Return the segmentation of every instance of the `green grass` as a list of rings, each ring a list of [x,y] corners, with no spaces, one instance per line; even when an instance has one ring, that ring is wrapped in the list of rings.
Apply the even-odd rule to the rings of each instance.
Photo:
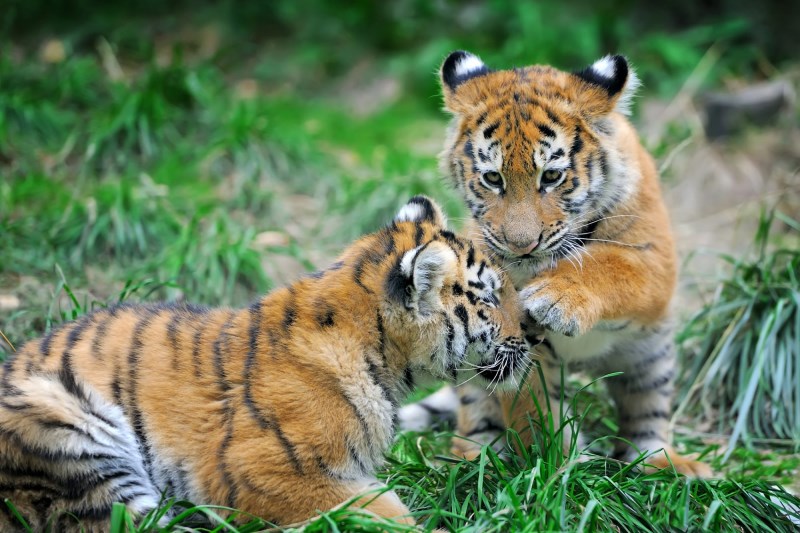
[[[773,462],[772,471],[764,469],[765,457],[742,449],[737,452],[742,472],[713,480],[690,480],[668,469],[657,471],[644,467],[645,455],[630,464],[584,453],[573,440],[568,458],[562,456],[562,433],[553,431],[551,425],[534,426],[539,436],[531,447],[516,455],[508,450],[500,456],[487,446],[476,460],[466,461],[447,454],[450,433],[402,433],[388,455],[387,468],[379,475],[411,507],[418,522],[428,529],[436,527],[452,531],[676,531],[795,531],[800,519],[800,500],[767,478],[776,476],[779,468],[796,469],[798,457]],[[274,527],[260,519],[215,506],[194,505],[188,502],[164,501],[160,507],[137,521],[120,505],[115,507],[111,520],[111,532],[135,531],[141,533],[191,528],[195,530],[250,532]],[[380,519],[357,509],[342,508],[321,513],[317,520],[299,524],[308,532],[366,531],[409,531],[413,529]],[[574,429],[596,415],[590,410],[571,420]],[[509,430],[504,438],[518,443],[519,435]],[[718,467],[722,465],[709,454],[708,458]],[[295,530],[291,527],[274,530]]]
[[[541,61],[575,68],[617,48],[630,55],[654,93],[669,94],[681,85],[711,44],[730,47],[707,78],[709,84],[755,60],[752,48],[734,45],[748,25],[734,19],[721,26],[696,27],[678,34],[633,32],[634,20],[616,15],[608,4],[592,16],[579,17],[581,4],[493,2],[452,20],[449,2],[397,13],[356,1],[340,21],[325,16],[331,6],[297,12],[287,1],[278,4],[273,25],[257,7],[204,5],[179,17],[145,18],[162,9],[145,0],[142,15],[111,6],[82,19],[62,1],[36,31],[15,38],[11,26],[0,28],[2,39],[13,36],[0,55],[0,294],[16,296],[21,304],[0,312],[0,330],[16,346],[61,322],[121,300],[184,299],[216,305],[240,305],[305,270],[324,265],[344,244],[384,223],[409,196],[423,192],[441,200],[457,226],[466,211],[435,168],[447,121],[440,112],[434,70],[448,50],[465,46],[499,67]],[[689,323],[683,337],[687,353],[705,354],[684,367],[694,382],[685,413],[721,421],[718,432],[736,431],[729,447],[712,436],[678,432],[677,443],[685,451],[701,453],[724,478],[693,482],[668,471],[652,473],[599,456],[561,458],[559,436],[549,432],[523,455],[498,457],[490,448],[472,464],[446,455],[449,433],[400,434],[381,477],[401,495],[425,526],[471,531],[558,531],[794,530],[788,518],[800,501],[779,486],[795,484],[799,467],[796,412],[779,408],[797,405],[797,361],[786,356],[798,338],[796,254],[770,249],[754,262],[729,257],[734,274],[721,287],[718,298]],[[111,519],[111,531],[158,531],[158,521],[174,508],[169,528],[201,527],[210,531],[257,531],[270,525],[254,517],[240,517],[234,525],[223,508],[168,501],[138,523],[118,505]],[[156,60],[159,37],[211,21],[221,21],[221,45],[206,58],[176,37],[170,61]],[[358,62],[368,78],[387,76],[400,80],[402,94],[365,115],[359,112],[360,82],[340,85]],[[613,433],[617,427],[600,385],[582,389],[576,409],[589,436]],[[340,509],[325,513],[305,531],[404,530],[357,511]],[[48,64],[36,56],[41,37],[60,37],[68,54],[64,61]],[[753,360],[784,380],[767,384],[746,367],[753,353],[765,353]],[[33,3],[14,5],[19,29],[34,26]],[[242,78],[254,79],[260,89],[253,98],[238,96],[234,88]],[[752,312],[732,336],[740,304]],[[781,445],[758,446],[758,437],[781,438]],[[107,65],[118,60],[126,75],[117,78]],[[0,361],[14,349],[0,340]],[[610,442],[597,439],[590,449],[604,451]],[[406,22],[380,27],[372,20],[398,21]],[[756,414],[731,424],[738,412]],[[343,104],[356,91],[356,104]],[[656,151],[670,153],[670,141]]]
[[[762,216],[755,239],[756,256],[751,259],[723,256],[731,270],[730,275],[721,281],[712,298],[686,325],[680,337],[683,346],[682,361],[683,374],[678,381],[683,384],[681,410],[689,411],[699,419],[711,422],[718,432],[730,435],[726,457],[733,451],[740,440],[764,439],[783,440],[785,446],[797,448],[800,441],[800,249],[797,245],[800,234],[800,223],[779,213]],[[782,237],[784,244],[776,246],[770,238],[770,230],[776,217],[785,224],[789,234]]]

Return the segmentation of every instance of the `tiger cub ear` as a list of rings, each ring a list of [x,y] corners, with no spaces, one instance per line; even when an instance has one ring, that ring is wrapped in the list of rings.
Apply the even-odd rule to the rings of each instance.
[[[400,262],[400,274],[404,279],[406,288],[403,295],[405,308],[417,310],[421,316],[427,316],[437,311],[439,305],[439,293],[446,279],[454,275],[458,266],[458,260],[453,250],[443,242],[432,241],[405,253]]]
[[[620,55],[608,55],[596,61],[591,65],[573,74],[585,82],[585,90],[581,91],[583,111],[590,115],[605,115],[614,110],[624,114],[630,114],[630,107],[636,91],[641,84],[638,78],[626,59]]]
[[[416,223],[421,222],[428,222],[446,229],[447,221],[445,216],[439,205],[431,199],[422,195],[417,195],[410,199],[400,210],[394,218],[394,222],[412,222]]]
[[[454,113],[462,113],[467,110],[471,102],[478,100],[474,90],[466,92],[471,94],[464,94],[466,87],[458,91],[459,87],[467,81],[487,74],[491,71],[478,56],[466,51],[459,50],[450,53],[443,63],[440,69],[440,79],[444,95],[445,108]]]

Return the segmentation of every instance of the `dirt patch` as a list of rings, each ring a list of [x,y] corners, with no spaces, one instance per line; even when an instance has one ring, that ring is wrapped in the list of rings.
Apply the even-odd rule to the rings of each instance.
[[[800,214],[800,129],[794,119],[783,117],[768,127],[752,128],[724,141],[708,142],[703,130],[701,112],[693,101],[686,99],[681,103],[649,101],[643,104],[639,122],[645,125],[639,128],[649,147],[664,145],[671,147],[658,157],[666,203],[670,211],[678,249],[683,264],[676,304],[682,310],[696,309],[702,292],[713,287],[724,266],[719,259],[719,253],[740,257],[753,251],[752,246],[760,214],[764,208],[776,207],[787,215],[797,218]],[[675,138],[676,123],[688,129],[682,138]]]

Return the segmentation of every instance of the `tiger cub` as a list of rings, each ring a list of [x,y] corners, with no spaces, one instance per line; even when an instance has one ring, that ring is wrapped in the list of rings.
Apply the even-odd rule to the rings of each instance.
[[[558,397],[561,364],[599,376],[622,371],[621,375],[605,380],[618,411],[620,434],[616,455],[630,461],[642,451],[665,451],[651,456],[650,462],[663,468],[672,463],[680,473],[708,476],[711,470],[704,464],[681,457],[670,447],[668,430],[676,364],[669,308],[676,284],[676,254],[668,216],[661,194],[657,169],[625,116],[639,82],[623,56],[608,56],[573,74],[544,65],[494,71],[469,52],[455,51],[444,62],[440,72],[445,106],[453,117],[441,163],[443,171],[451,177],[472,215],[468,232],[508,272],[523,301],[532,326],[544,328],[544,341],[550,354],[543,366],[548,391]],[[431,413],[457,409],[460,398],[459,432],[477,442],[491,442],[499,428],[516,423],[520,429],[528,426],[525,414],[536,412],[529,389],[546,405],[538,373],[534,373],[518,399],[506,395],[498,401],[476,389],[444,390],[423,403],[400,412],[408,427],[425,425]]]
[[[473,376],[505,386],[520,379],[528,366],[528,346],[521,333],[519,303],[515,290],[502,290],[503,274],[478,248],[449,232],[439,206],[420,195],[408,201],[389,226],[352,244],[331,267],[263,297],[246,309],[210,309],[183,304],[120,305],[84,316],[28,344],[3,365],[0,387],[0,499],[8,498],[34,529],[78,529],[77,520],[88,530],[106,530],[112,502],[121,502],[138,515],[158,505],[161,495],[239,509],[281,525],[304,520],[371,490],[358,502],[378,515],[413,524],[405,506],[392,491],[375,497],[376,473],[394,436],[398,400],[420,375],[454,380]],[[1,531],[21,529],[4,504],[0,516]]]

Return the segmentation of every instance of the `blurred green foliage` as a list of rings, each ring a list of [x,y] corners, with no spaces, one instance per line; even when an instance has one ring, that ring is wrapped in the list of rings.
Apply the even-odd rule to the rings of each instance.
[[[193,2],[181,0],[166,3],[153,0],[102,2],[87,0],[9,0],[4,31],[14,37],[33,38],[69,32],[76,47],[94,47],[99,36],[106,37],[125,54],[145,58],[153,54],[152,42],[141,37],[143,32],[164,36],[187,25],[223,24],[229,37],[219,54],[220,65],[240,63],[243,58],[255,59],[266,49],[281,51],[277,57],[260,57],[264,64],[254,72],[277,83],[292,71],[300,70],[314,92],[328,77],[347,71],[364,56],[383,57],[388,69],[407,78],[422,96],[434,95],[437,91],[431,72],[450,49],[467,48],[499,67],[547,62],[565,68],[577,68],[607,53],[625,53],[636,63],[647,85],[670,92],[684,79],[712,44],[717,43],[726,51],[716,68],[716,76],[730,73],[759,75],[766,65],[790,61],[797,53],[796,35],[800,32],[800,5],[772,0],[756,4],[735,0],[715,0],[699,3],[688,0],[668,0],[655,5],[627,0],[573,0],[569,2],[496,0],[465,2],[453,0],[400,0],[391,2],[306,0]]]

